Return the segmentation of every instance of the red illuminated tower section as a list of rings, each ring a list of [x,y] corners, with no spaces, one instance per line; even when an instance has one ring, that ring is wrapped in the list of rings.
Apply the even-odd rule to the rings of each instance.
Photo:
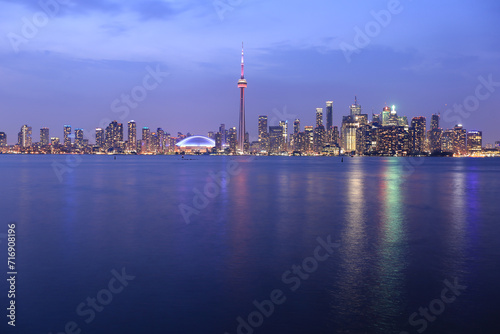
[[[240,152],[244,152],[245,132],[246,134],[245,123],[245,89],[247,86],[247,82],[244,77],[244,63],[243,42],[242,44],[241,67],[241,77],[238,83],[238,88],[240,88],[240,111],[239,118],[238,141],[238,148]]]

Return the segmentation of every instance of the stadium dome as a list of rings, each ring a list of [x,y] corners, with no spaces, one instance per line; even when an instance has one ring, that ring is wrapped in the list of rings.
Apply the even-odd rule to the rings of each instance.
[[[215,141],[207,137],[203,136],[191,136],[187,138],[186,138],[178,143],[176,144],[181,148],[211,148],[215,146]]]

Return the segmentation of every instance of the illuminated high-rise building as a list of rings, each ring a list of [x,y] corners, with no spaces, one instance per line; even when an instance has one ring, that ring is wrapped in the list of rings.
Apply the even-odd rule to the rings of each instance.
[[[333,101],[327,101],[326,104],[326,130],[329,135],[327,136],[330,137],[331,132],[333,125]]]
[[[95,132],[95,136],[96,146],[100,148],[104,148],[105,146],[105,133],[103,129],[101,128],[96,128]]]
[[[283,138],[282,143],[282,150],[285,151],[288,149],[288,122],[287,120],[285,121],[281,121],[280,120],[279,125],[282,129],[282,134]]]
[[[20,133],[19,131],[18,139],[18,145],[24,148],[30,147],[32,144],[32,129],[31,127],[27,125],[22,125]]]
[[[304,150],[309,152],[313,151],[314,143],[314,130],[313,126],[305,126],[304,129],[305,136],[304,141]]]
[[[413,154],[420,154],[425,151],[426,135],[426,118],[422,116],[412,118],[410,132],[410,137],[411,145],[410,149]]]
[[[356,151],[356,147],[357,139],[356,141],[357,128],[359,127],[359,123],[356,119],[356,116],[344,116],[342,123],[342,135],[341,133],[342,144],[341,146],[344,151],[348,153]]]
[[[231,152],[231,153],[236,154],[238,146],[238,136],[237,132],[236,127],[231,127],[228,131],[228,137],[229,145]]]
[[[137,148],[137,125],[135,121],[134,120],[130,120],[128,123],[128,143],[129,149],[135,151]]]
[[[296,134],[300,133],[300,121],[299,119],[295,119],[294,124],[294,134]]]
[[[221,124],[219,128],[219,132],[221,133],[222,143],[223,146],[226,145],[227,141],[227,135],[228,133],[226,129],[225,128],[225,124]]]
[[[354,104],[350,106],[350,115],[353,116],[361,114],[362,108],[361,109],[361,105],[358,104],[357,100],[357,96],[355,96],[355,102]]]
[[[453,153],[454,151],[454,140],[455,134],[454,130],[450,129],[443,131],[441,138],[441,152],[448,153]]]
[[[274,154],[278,154],[282,152],[284,150],[283,135],[283,127],[281,126],[270,126],[269,129],[269,152]]]
[[[467,154],[467,132],[460,123],[454,127],[453,132],[454,130],[454,134],[453,141],[454,139],[453,146],[454,150],[453,151],[454,153],[459,155],[463,155]]]
[[[316,108],[316,127],[323,125],[323,108]]]
[[[149,127],[143,127],[142,131],[142,135],[141,144],[142,144],[141,151],[142,153],[146,152],[150,152],[151,148],[151,133]]]
[[[75,139],[74,144],[75,142],[75,147],[80,149],[83,148],[83,129],[79,128],[76,128],[75,131]]]
[[[381,121],[381,125],[384,126],[388,126],[389,124],[389,119],[391,111],[391,108],[387,106],[383,108],[382,112]]]
[[[258,141],[261,142],[266,139],[267,135],[268,121],[268,116],[266,115],[261,115],[260,117],[259,115],[258,126]]]
[[[51,146],[54,147],[58,147],[60,144],[60,138],[58,137],[51,137],[50,142],[51,140]]]
[[[40,144],[43,146],[48,146],[50,143],[49,128],[45,127],[44,127],[40,129]]]
[[[469,154],[480,153],[482,150],[482,131],[468,131],[467,136],[467,146],[468,152]]]
[[[6,133],[2,132],[0,132],[0,147],[6,147],[7,145],[7,137]]]
[[[393,106],[390,112],[387,124],[385,125],[392,126],[399,126],[399,118],[397,114],[397,112],[395,106]]]
[[[247,88],[247,82],[244,76],[244,60],[243,45],[242,43],[241,66],[241,77],[238,83],[238,88],[240,88],[240,111],[239,115],[238,144],[238,148],[242,153],[244,150],[244,146],[246,129],[245,124],[245,88]]]
[[[222,136],[221,132],[217,132],[215,135],[215,147],[218,152],[222,150]]]
[[[63,145],[66,147],[71,147],[71,136],[70,138],[71,132],[71,126],[69,125],[64,125],[63,140]]]
[[[319,125],[314,129],[313,136],[313,150],[316,152],[320,152],[322,151],[326,141],[326,133],[325,129],[323,125]]]
[[[433,114],[431,118],[431,130],[435,129],[439,129],[440,114]]]

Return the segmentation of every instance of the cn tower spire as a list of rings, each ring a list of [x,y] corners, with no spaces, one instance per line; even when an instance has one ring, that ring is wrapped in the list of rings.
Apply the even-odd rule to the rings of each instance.
[[[243,43],[242,41],[242,46],[241,63],[241,79],[244,79],[244,48]]]

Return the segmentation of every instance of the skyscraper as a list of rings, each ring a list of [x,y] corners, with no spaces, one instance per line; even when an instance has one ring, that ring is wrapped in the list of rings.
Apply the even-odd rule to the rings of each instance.
[[[137,148],[137,134],[136,123],[134,120],[130,120],[128,123],[128,142],[129,150],[136,150]]]
[[[0,147],[4,147],[7,146],[7,136],[4,132],[0,132]]]
[[[77,148],[83,148],[83,129],[79,128],[78,128],[76,129],[75,130],[75,141],[74,141],[76,149]]]
[[[431,118],[431,130],[437,129],[439,128],[439,124],[440,116],[439,114],[433,114]]]
[[[104,148],[105,144],[105,134],[103,129],[101,128],[96,128],[95,132],[96,140],[96,146],[100,148]]]
[[[258,141],[261,142],[264,140],[267,133],[268,121],[268,116],[266,115],[261,115],[260,117],[259,115],[258,128]]]
[[[281,121],[280,120],[279,125],[282,129],[282,134],[283,138],[282,143],[282,150],[285,151],[287,150],[288,138],[288,122],[287,120],[285,121]]]
[[[244,77],[244,61],[243,42],[242,44],[241,67],[241,77],[238,82],[238,86],[240,89],[240,111],[239,118],[238,141],[238,148],[242,153],[244,149],[245,135],[246,131],[245,124],[245,89],[247,86],[247,82]]]
[[[355,96],[355,102],[354,104],[350,106],[350,115],[353,116],[361,114],[361,107],[357,102],[357,96]]]
[[[142,146],[141,151],[142,153],[151,151],[150,150],[151,138],[151,133],[149,127],[143,127],[142,132],[142,138],[141,142]]]
[[[454,127],[453,132],[454,130],[453,145],[453,151],[455,154],[464,155],[467,153],[467,132],[460,123]]]
[[[467,138],[467,144],[468,152],[469,154],[480,153],[482,150],[482,131],[468,131]]]
[[[49,128],[45,127],[44,127],[40,129],[40,144],[43,146],[48,146],[50,143]]]
[[[24,125],[21,128],[21,130],[18,135],[19,145],[20,146],[24,148],[30,147],[32,144],[32,129],[30,126]]]
[[[327,133],[329,133],[330,134],[332,129],[333,123],[333,101],[327,101],[326,104],[326,125],[327,125],[326,129]]]
[[[316,127],[323,125],[323,108],[316,108]]]
[[[426,133],[426,118],[422,116],[418,116],[413,118],[411,122],[411,127],[410,131],[411,135],[411,144],[410,150],[415,154],[420,154],[425,151]]]
[[[69,125],[64,125],[63,141],[63,145],[67,147],[70,147],[71,145],[71,137],[70,139],[71,131],[71,126]]]

